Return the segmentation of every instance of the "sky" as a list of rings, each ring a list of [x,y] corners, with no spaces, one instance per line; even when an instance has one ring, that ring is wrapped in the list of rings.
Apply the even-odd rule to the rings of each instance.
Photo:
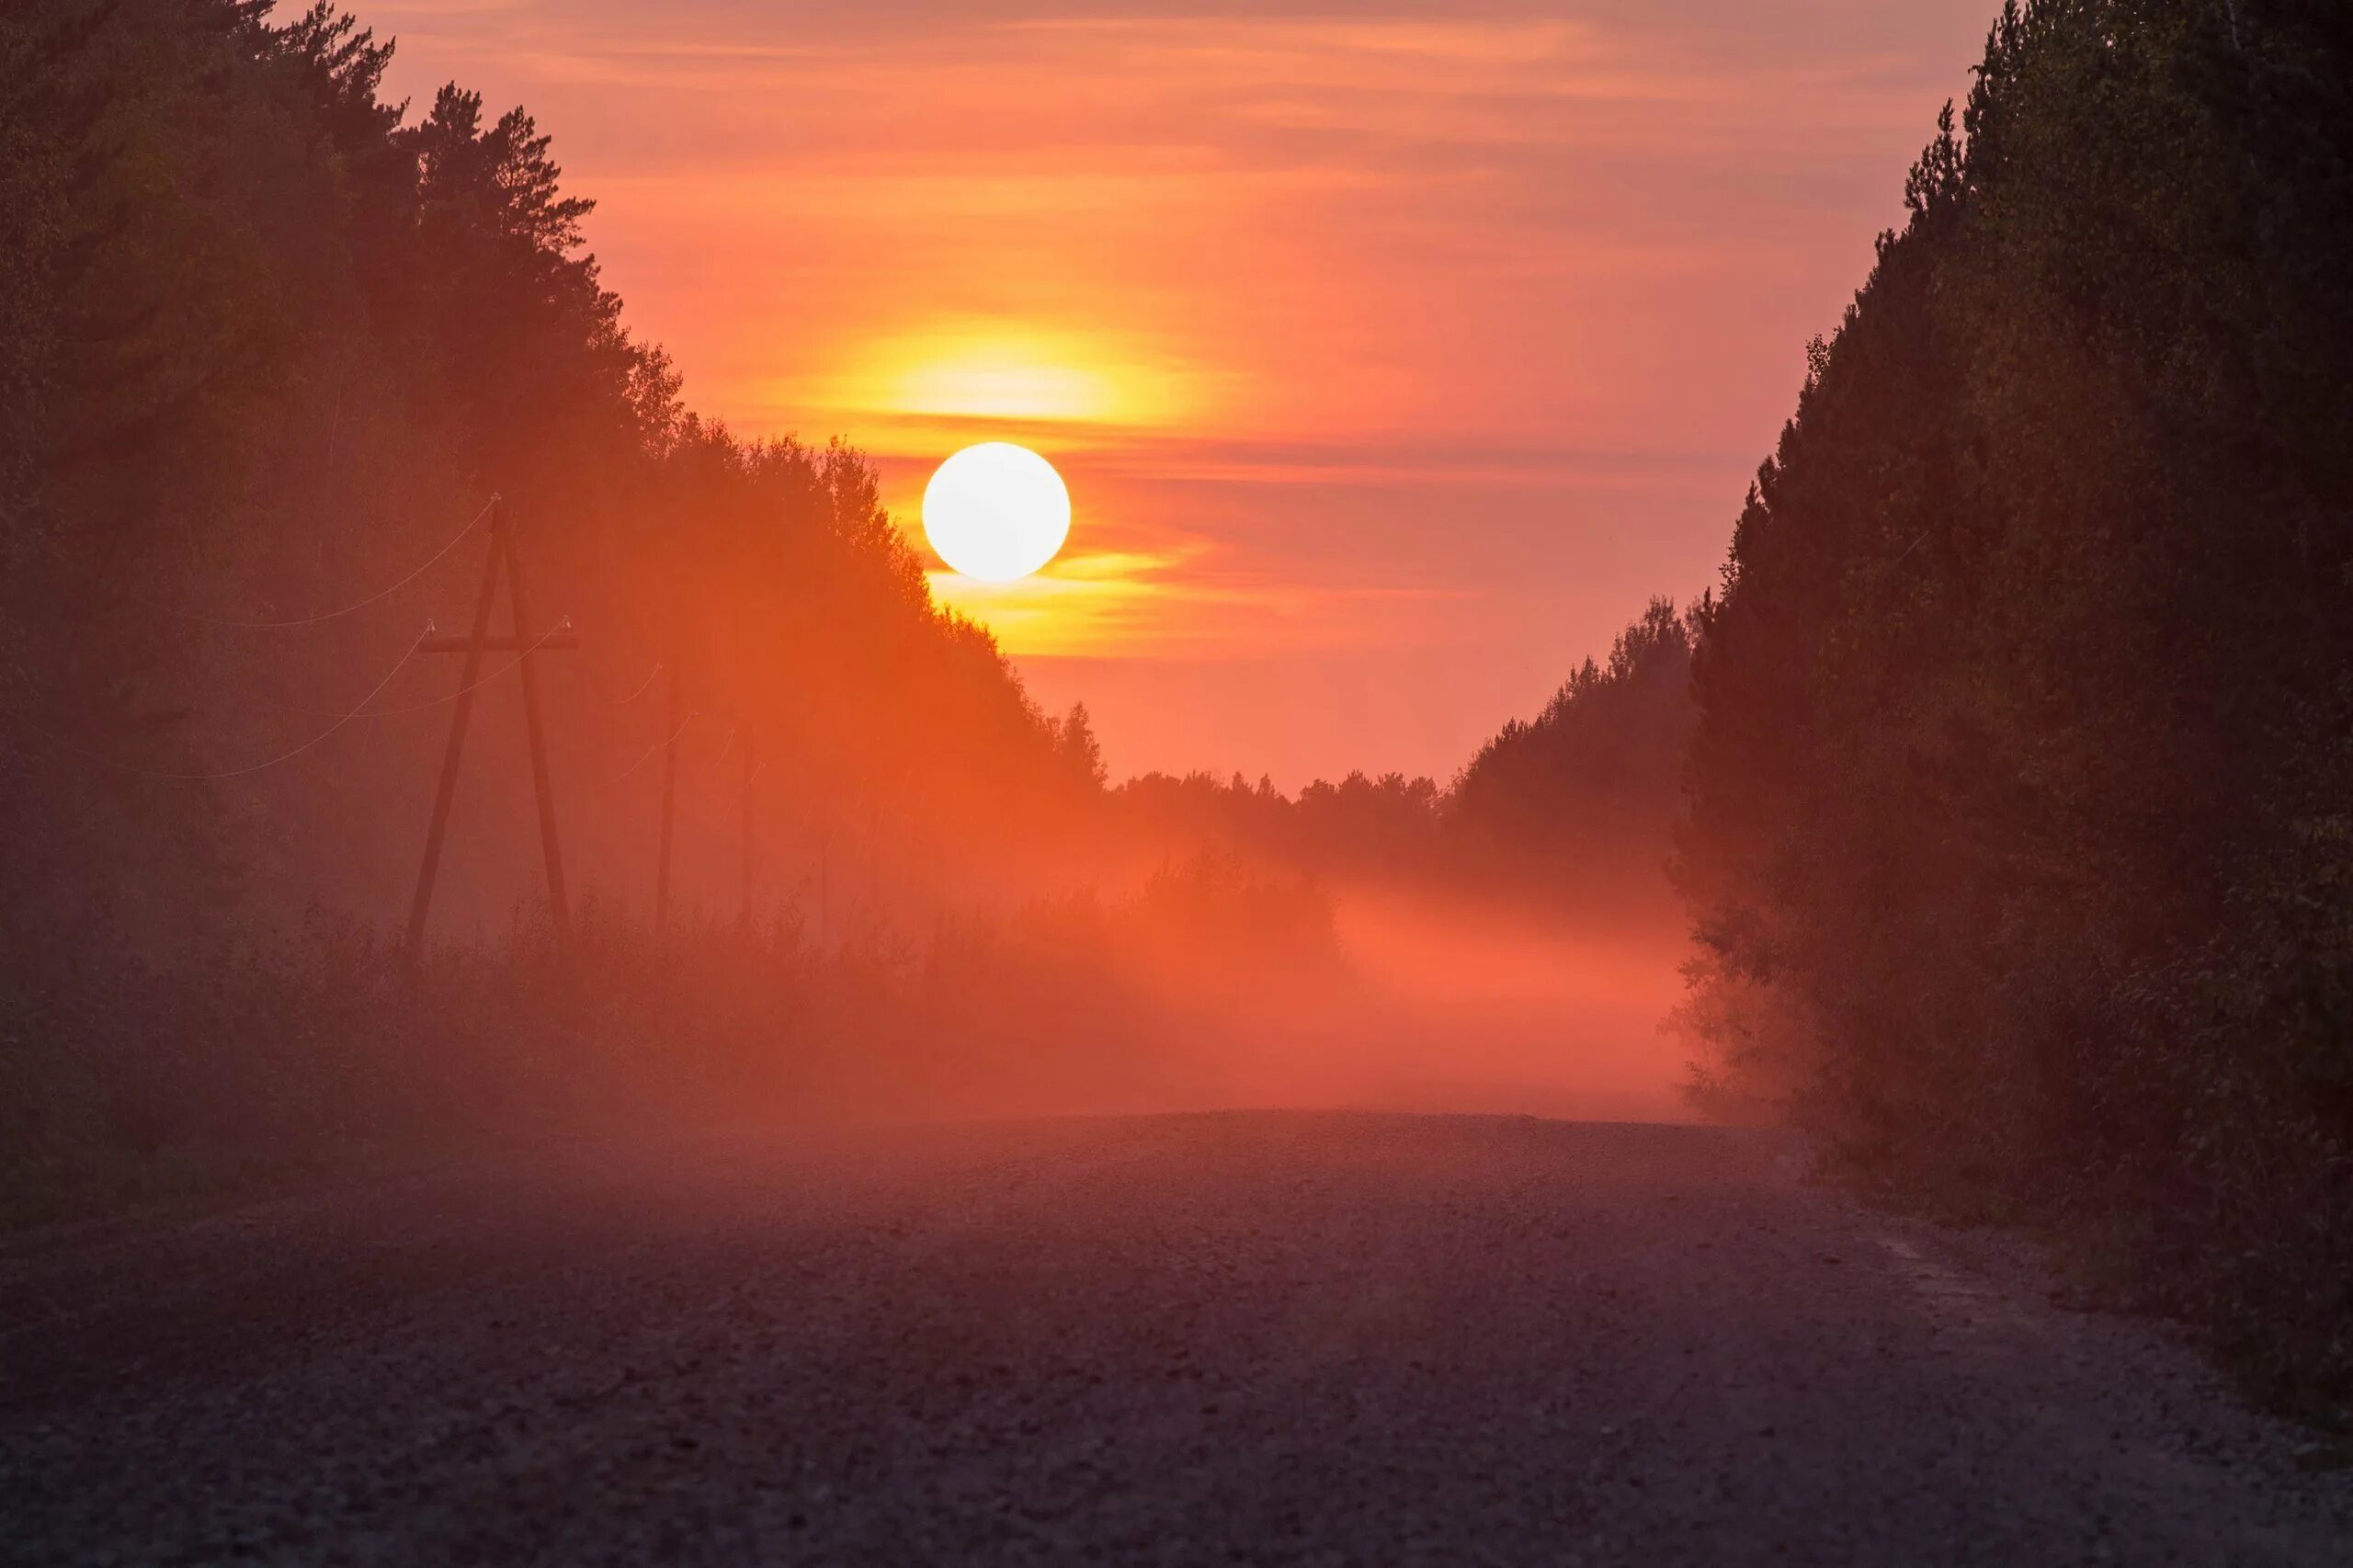
[[[1836,329],[1943,101],[1965,94],[1994,0],[1461,0],[1449,5],[1031,4],[718,0],[381,0],[362,19],[400,43],[387,87],[422,106],[449,79],[535,114],[576,193],[598,200],[586,233],[634,332],[672,352],[690,406],[745,435],[843,436],[875,458],[892,509],[920,548],[919,495],[933,466],[970,441],[1016,439],[1050,457],[1073,493],[1071,541],[1039,578],[1001,589],[936,572],[935,597],[990,625],[1043,706],[1086,702],[1114,775],[1205,768],[1298,784],[1358,769],[1449,777],[1508,718],[1528,715],[1656,594],[1688,601],[1714,582],[1745,487],[1795,401],[1809,339]]]

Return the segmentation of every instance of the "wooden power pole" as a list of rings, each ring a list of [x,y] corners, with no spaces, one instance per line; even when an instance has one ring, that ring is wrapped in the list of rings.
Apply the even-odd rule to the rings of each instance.
[[[534,636],[526,630],[531,623],[513,528],[498,497],[492,502],[492,540],[469,636],[427,638],[420,645],[421,652],[462,653],[460,685],[406,932],[406,955],[412,966],[419,960],[475,694],[486,653],[515,652],[522,683],[534,784],[554,932],[560,949],[569,944],[568,905],[534,659],[539,651],[576,649],[578,637],[563,627]],[[509,582],[513,635],[494,637],[489,631],[502,565]]]

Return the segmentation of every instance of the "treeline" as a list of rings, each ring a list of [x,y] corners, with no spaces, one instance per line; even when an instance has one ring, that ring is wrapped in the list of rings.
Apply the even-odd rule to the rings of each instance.
[[[1532,722],[1507,729],[1452,782],[1354,776],[1282,797],[1264,783],[1152,777],[1111,789],[1086,714],[1040,715],[983,631],[938,612],[862,458],[840,447],[741,440],[688,411],[666,358],[631,336],[580,234],[592,203],[565,190],[548,140],[519,108],[498,116],[455,85],[420,108],[381,99],[392,47],[324,2],[280,24],[259,0],[32,0],[0,17],[0,551],[8,644],[0,669],[0,767],[10,939],[181,955],[324,907],[372,915],[404,906],[449,713],[456,664],[409,653],[428,622],[459,631],[472,608],[494,493],[517,525],[537,616],[577,628],[581,650],[541,656],[561,821],[575,884],[645,911],[664,750],[680,758],[679,888],[689,905],[815,908],[819,877],[903,915],[981,890],[1042,891],[1113,869],[1132,885],[1169,856],[1255,854],[1302,871],[1479,876],[1543,898],[1635,867],[1653,882],[1670,795],[1656,779],[1659,736],[1687,724],[1681,620],[1663,604]],[[535,812],[504,659],[483,691],[444,874],[441,929],[495,930],[537,883]]]
[[[547,135],[454,85],[413,109],[381,96],[391,47],[325,4],[281,19],[261,0],[23,0],[0,10],[0,1134],[8,1213],[69,1209],[169,1177],[399,1141],[400,1128],[502,1120],[522,1102],[632,1098],[601,1060],[725,1078],[725,1031],[714,1026],[665,1057],[654,1040],[599,1023],[676,997],[633,986],[665,949],[645,940],[664,748],[681,752],[677,905],[688,929],[726,913],[729,955],[804,1046],[820,1015],[915,1017],[929,993],[879,937],[841,959],[770,963],[804,941],[790,880],[842,842],[888,846],[900,881],[946,887],[1006,877],[1050,854],[1070,801],[1099,787],[1073,763],[1081,737],[1036,710],[984,632],[938,611],[863,459],[836,445],[743,440],[688,412],[668,360],[630,334],[581,237],[590,203],[565,190]],[[510,659],[485,671],[422,980],[401,985],[381,932],[407,901],[457,680],[456,662],[415,652],[427,625],[462,631],[477,594],[494,494],[516,525],[540,632],[568,616],[583,646],[540,659],[564,847],[598,984],[539,984],[538,835]]]
[[[1515,726],[1454,783],[1354,776],[1285,797],[1265,785],[1150,778],[1111,789],[1086,712],[1040,714],[983,631],[938,611],[865,460],[839,445],[743,440],[692,414],[661,350],[632,337],[582,239],[590,203],[566,189],[546,134],[453,84],[419,107],[381,97],[392,46],[327,4],[282,18],[263,0],[27,0],[0,13],[0,1218],[25,1218],[432,1140],[675,1105],[702,1113],[1105,1105],[1149,1082],[1216,1100],[1210,1040],[1240,1052],[1275,989],[1299,1015],[1339,984],[1328,878],[1482,878],[1551,900],[1665,831],[1665,798],[1629,841],[1626,813],[1647,787],[1564,742],[1688,722],[1682,622],[1662,608],[1531,725]],[[511,658],[484,672],[426,952],[395,951],[458,677],[417,645],[471,619],[494,496],[516,530],[540,633],[568,619],[580,648],[540,656],[576,949],[553,952]],[[676,922],[664,936],[648,920],[665,752],[679,760]]]
[[[2004,10],[1958,128],[1949,113],[1906,185],[1908,210],[1834,338],[1815,344],[1800,403],[1738,520],[1722,589],[1698,611],[1689,808],[1678,867],[1704,944],[1686,1022],[1709,1049],[1705,1095],[1784,1105],[1851,1165],[1949,1204],[2067,1221],[2155,1305],[2199,1319],[2271,1387],[2341,1403],[2353,1392],[2353,11],[2336,0],[2040,0]]]
[[[1617,637],[1606,661],[1586,660],[1533,719],[1508,721],[1443,787],[1428,778],[1351,773],[1336,783],[1318,779],[1290,798],[1262,779],[1150,774],[1111,789],[1108,802],[1131,841],[1230,852],[1324,876],[1406,881],[1545,912],[1622,924],[1631,917],[1672,924],[1679,920],[1663,869],[1672,849],[1682,766],[1696,714],[1690,696],[1691,627],[1672,601],[1658,597]]]
[[[28,0],[0,17],[0,591],[6,598],[0,766],[10,943],[95,937],[94,920],[151,951],[215,936],[246,912],[290,918],[311,898],[358,910],[397,909],[415,859],[456,667],[408,653],[428,622],[463,630],[487,545],[484,508],[496,493],[517,524],[537,616],[579,628],[582,651],[544,656],[563,824],[580,881],[645,895],[658,766],[625,771],[668,734],[667,676],[682,678],[688,893],[734,896],[735,794],[750,789],[761,821],[807,817],[810,804],[932,824],[927,854],[1047,833],[1065,777],[1053,726],[1036,711],[983,632],[938,613],[862,459],[842,448],[740,440],[686,411],[667,359],[631,335],[580,235],[591,203],[563,190],[548,140],[520,108],[498,116],[455,85],[413,113],[379,94],[391,47],[324,4],[278,25],[263,0]],[[478,926],[530,884],[531,817],[508,676],[484,693],[450,854],[452,928]],[[295,767],[256,767],[325,735]],[[381,696],[329,733],[382,679]]]

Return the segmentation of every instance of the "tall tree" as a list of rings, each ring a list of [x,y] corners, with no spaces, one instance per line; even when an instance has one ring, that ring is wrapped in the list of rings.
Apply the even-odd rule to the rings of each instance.
[[[2344,7],[2299,0],[2045,0],[2004,9],[1960,126],[1948,115],[1906,186],[1908,211],[1833,341],[1816,347],[1798,406],[1736,527],[1722,593],[1700,610],[1684,880],[1705,946],[1690,1019],[1712,1043],[1715,1085],[1776,1094],[1852,1160],[1972,1201],[2120,1219],[2143,1237],[2144,1282],[2165,1304],[2233,1327],[2253,1366],[2276,1378],[2353,1387],[2353,1115],[2342,1028],[2353,986],[2346,911],[2353,695],[2353,304],[2340,280],[2353,241],[2353,36]]]

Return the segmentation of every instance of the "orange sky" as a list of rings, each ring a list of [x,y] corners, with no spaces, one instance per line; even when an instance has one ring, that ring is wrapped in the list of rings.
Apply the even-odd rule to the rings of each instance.
[[[931,465],[970,439],[1021,439],[1063,470],[1076,507],[1070,548],[1041,580],[1004,591],[936,579],[938,592],[994,625],[1041,702],[1090,704],[1115,773],[1204,767],[1297,783],[1356,767],[1448,774],[1508,716],[1527,713],[1658,591],[1688,598],[1711,581],[1747,480],[1795,398],[1806,339],[1836,325],[1941,101],[1964,91],[1994,0],[1612,0],[1332,7],[1343,19],[1266,5],[754,4],[754,0],[388,0],[362,17],[401,44],[390,87],[422,103],[448,78],[533,111],[578,192],[600,200],[588,233],[636,332],[672,349],[693,406],[747,433],[844,434],[874,454],[907,524]]]

